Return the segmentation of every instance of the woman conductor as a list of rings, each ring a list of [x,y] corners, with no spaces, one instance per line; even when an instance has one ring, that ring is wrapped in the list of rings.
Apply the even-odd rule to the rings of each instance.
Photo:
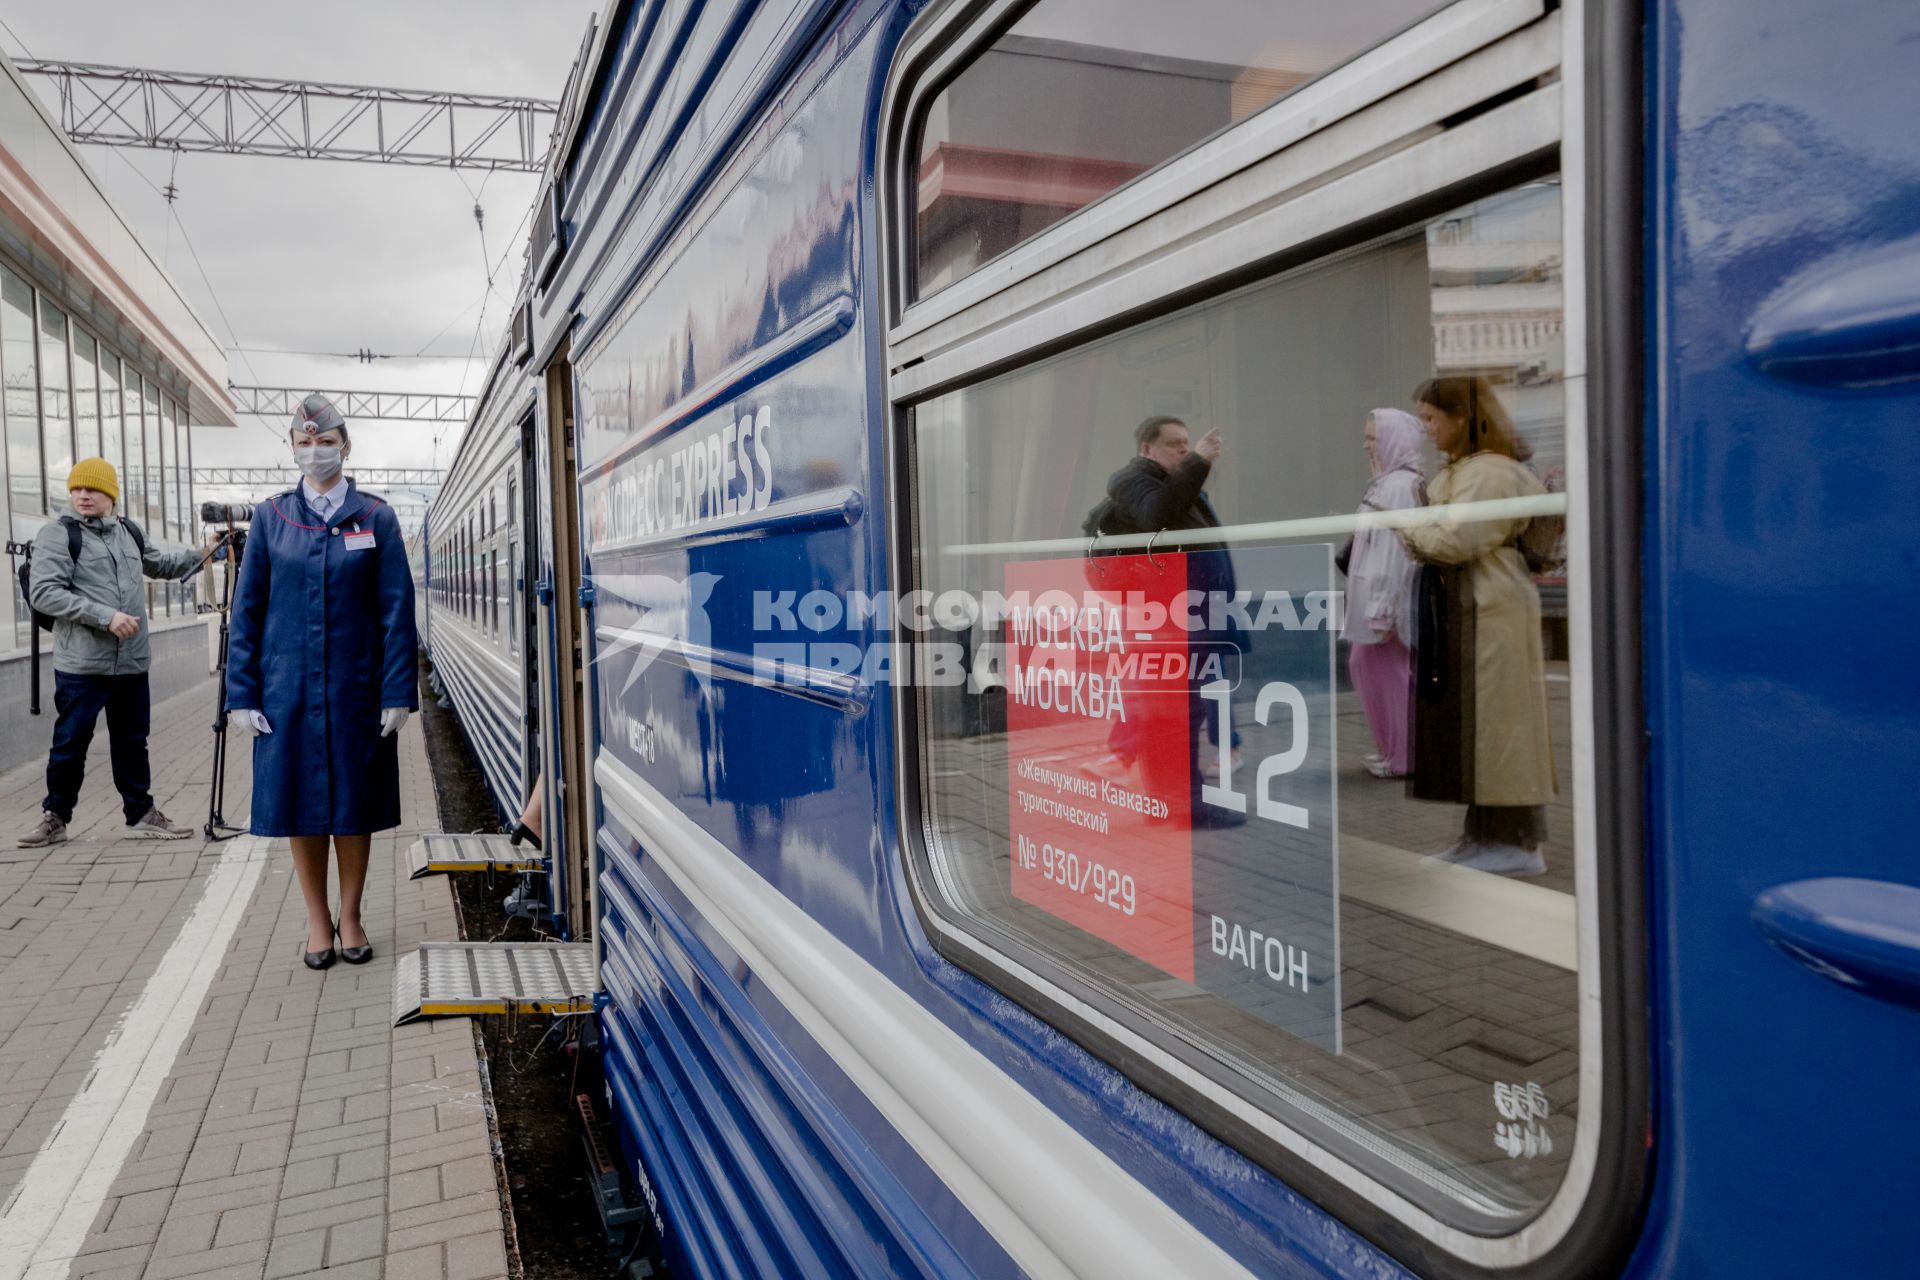
[[[235,723],[255,732],[251,830],[255,835],[288,837],[308,913],[305,965],[324,970],[338,956],[353,965],[371,960],[373,951],[360,917],[372,833],[397,826],[400,819],[397,736],[410,711],[418,709],[414,591],[397,518],[390,506],[360,492],[341,472],[351,446],[345,421],[330,401],[316,393],[304,400],[291,425],[292,453],[304,477],[298,485],[258,505],[231,610],[227,707]],[[341,894],[337,923],[328,908],[328,839],[338,854]]]

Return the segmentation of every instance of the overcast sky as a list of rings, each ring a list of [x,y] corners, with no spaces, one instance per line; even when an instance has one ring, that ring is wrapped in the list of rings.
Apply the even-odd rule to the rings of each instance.
[[[462,390],[474,392],[500,339],[517,280],[523,228],[507,241],[534,196],[534,176],[342,162],[198,154],[83,146],[80,154],[218,339],[248,348],[440,356],[364,363],[253,350],[228,353],[234,383],[357,389]],[[62,5],[0,0],[7,53],[129,66],[557,99],[598,0],[338,0],[324,5],[255,0],[110,0]],[[365,466],[445,466],[460,428],[406,423],[354,423],[354,463]],[[276,465],[287,461],[283,423],[243,417],[240,430],[195,429],[195,464]],[[171,176],[179,189],[177,212],[212,285],[202,280],[156,192]],[[486,269],[506,253],[481,327]],[[485,212],[485,258],[469,189],[478,193]],[[52,107],[51,81],[27,77]],[[472,365],[462,360],[480,327],[482,336]]]

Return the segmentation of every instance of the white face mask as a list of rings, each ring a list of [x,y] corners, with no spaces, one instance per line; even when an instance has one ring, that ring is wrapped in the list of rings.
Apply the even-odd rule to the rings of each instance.
[[[316,481],[328,481],[342,470],[344,455],[343,447],[316,445],[312,446],[295,446],[294,453],[297,465],[304,474]]]

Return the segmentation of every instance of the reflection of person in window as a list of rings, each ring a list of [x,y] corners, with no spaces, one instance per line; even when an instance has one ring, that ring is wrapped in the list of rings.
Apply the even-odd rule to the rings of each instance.
[[[1437,861],[1508,876],[1544,872],[1545,804],[1556,791],[1548,728],[1539,597],[1516,541],[1528,523],[1526,517],[1477,518],[1471,513],[1402,531],[1408,550],[1425,565],[1418,586],[1413,770],[1408,791],[1417,798],[1468,804],[1464,833]],[[1541,495],[1545,487],[1523,463],[1529,451],[1483,378],[1454,376],[1432,379],[1415,393],[1419,416],[1447,462],[1429,484],[1429,502],[1438,507]]]
[[[1221,523],[1203,489],[1224,447],[1217,427],[1192,442],[1186,423],[1172,416],[1150,416],[1135,429],[1136,455],[1109,478],[1108,496],[1091,518],[1102,536],[1219,528]],[[1230,596],[1236,586],[1231,558],[1223,545],[1185,545],[1174,548],[1186,554],[1187,590]],[[1140,754],[1140,724],[1117,723],[1109,739],[1110,754],[1091,768],[1100,776],[1117,777],[1127,774]],[[1199,722],[1205,721],[1210,742],[1219,741],[1218,703],[1195,697],[1190,718],[1190,732],[1197,736]],[[1223,639],[1198,630],[1190,638],[1191,644]]]
[[[1411,770],[1412,746],[1409,723],[1412,695],[1413,565],[1400,538],[1388,529],[1363,527],[1355,533],[1347,563],[1348,587],[1346,639],[1349,643],[1349,671],[1378,752],[1366,759],[1366,767],[1376,778],[1403,777]],[[1382,408],[1371,412],[1365,426],[1365,445],[1373,475],[1360,504],[1361,512],[1402,510],[1424,505],[1424,478],[1421,468],[1422,426],[1404,410]]]

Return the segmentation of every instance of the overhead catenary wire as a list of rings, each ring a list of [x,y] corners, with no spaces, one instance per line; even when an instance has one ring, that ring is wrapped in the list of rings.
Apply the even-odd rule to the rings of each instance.
[[[411,354],[376,352],[369,349],[354,351],[337,351],[258,346],[237,346],[231,348],[237,352],[285,356],[295,356],[354,360],[366,363],[374,361],[448,360],[465,358],[458,352],[433,352],[425,350]],[[459,314],[463,316],[472,309],[472,303]]]
[[[499,273],[532,215],[533,202],[529,200],[498,258],[490,256],[485,229],[483,196],[494,171],[489,167],[477,189],[467,182],[456,167],[448,166],[474,203],[473,208],[485,279],[473,336],[465,356],[429,352],[433,345],[473,310],[473,303],[460,309],[439,332],[412,354],[378,353],[368,348],[347,352],[244,346],[238,342],[238,332],[224,306],[177,207],[181,192],[178,180],[179,148],[172,148],[169,172],[164,188],[152,180],[115,147],[124,165],[159,198],[167,211],[163,221],[163,265],[170,256],[171,232],[177,227],[215,311],[226,331],[228,350],[232,351],[257,386],[269,383],[251,362],[250,353],[358,360],[364,363],[394,359],[462,359],[463,371],[458,394],[464,395],[471,363],[480,356],[493,292],[498,286]],[[35,58],[32,49],[2,16],[0,26],[28,60]],[[259,419],[268,433],[277,435],[277,424],[269,423],[263,415],[241,410],[239,415]],[[441,437],[437,434],[434,440],[436,458]]]
[[[264,382],[237,340],[237,332],[226,312],[180,216],[176,201],[171,199],[116,148],[114,154],[119,156],[130,172],[159,196],[165,205],[169,221],[178,227],[190,256],[228,336],[228,347],[236,352],[256,383]],[[278,433],[259,415],[242,415],[260,419],[260,426],[271,433]]]
[[[458,393],[464,394],[467,374],[475,360],[488,358],[480,354],[482,334],[489,305],[496,289],[500,270],[519,241],[520,232],[527,226],[536,202],[530,201],[507,239],[506,246],[487,272],[486,286],[479,301],[480,313],[464,364]],[[439,447],[446,432],[443,428],[433,436],[434,464],[438,464]],[[427,344],[437,341],[471,308],[471,303]]]
[[[4,19],[0,17],[0,29],[4,29],[7,33],[21,49],[23,56],[30,59],[34,56],[23,40]]]

